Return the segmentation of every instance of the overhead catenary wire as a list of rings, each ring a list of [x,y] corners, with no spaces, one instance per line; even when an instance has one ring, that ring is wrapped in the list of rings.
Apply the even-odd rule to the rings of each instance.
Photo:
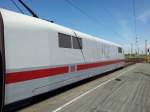
[[[135,0],[132,0],[133,10],[134,23],[134,29],[135,37],[137,37],[137,28],[136,17],[136,13],[135,4]]]
[[[100,22],[97,18],[90,15],[83,10],[79,7],[75,5],[70,1],[68,0],[64,0],[73,7],[80,11],[80,12],[86,16],[90,19],[97,24],[98,23],[104,26],[106,26],[104,23]],[[30,12],[33,16],[38,18],[38,17],[25,3],[21,0],[17,0]],[[11,1],[17,8],[20,12],[24,14],[24,13],[20,7],[12,0]],[[115,32],[113,33],[115,33],[119,35],[121,35],[119,33]],[[130,41],[124,38],[124,40],[128,41],[128,42]],[[119,37],[119,39],[120,39],[120,38]]]
[[[14,0],[10,0],[19,11],[23,14],[24,14],[23,10],[18,6]]]
[[[36,13],[30,9],[22,0],[18,0],[21,4],[22,6],[23,4],[24,8],[25,8],[34,16],[32,17],[40,18],[36,15],[38,14],[34,14]],[[25,14],[23,11],[17,4],[14,0],[10,0],[15,6],[22,14]]]
[[[65,0],[68,4],[77,10],[84,15],[89,19],[95,23],[97,24],[101,24],[102,25],[108,29],[108,27],[106,27],[106,26],[103,22],[99,21],[100,20],[95,17],[90,15],[85,11],[83,10],[78,6],[74,4],[74,3],[69,0]],[[120,39],[123,38],[121,39],[123,39],[129,43],[131,43],[129,40],[124,37],[121,36],[120,35],[118,32],[114,31],[112,32],[118,35],[122,38],[120,38],[118,39]]]
[[[18,0],[22,6],[23,5],[26,10],[28,10],[30,12],[30,14],[32,14],[33,17],[39,18],[39,16],[32,9],[29,8],[29,6],[26,4],[22,0]],[[13,1],[13,0],[10,0],[15,6],[23,14],[25,14],[22,9],[17,5],[16,2]],[[51,23],[54,23],[54,21],[53,20],[47,20],[47,19],[44,19],[44,20],[51,22]],[[43,19],[43,18],[42,18]]]
[[[119,22],[115,22],[117,21],[113,18],[115,18],[113,14],[108,10],[104,7],[101,8],[103,8],[103,12],[104,10],[108,16],[109,15],[111,18],[111,20],[114,20],[115,24],[117,24],[119,26],[121,25],[117,23]]]
[[[113,20],[115,23],[116,24],[119,26],[121,25],[117,22],[114,21],[117,21],[113,18],[115,18],[113,14],[108,10],[104,7],[103,6],[103,10],[108,14],[106,15],[110,15],[112,21]],[[125,41],[130,41],[128,39]],[[123,36],[122,35],[122,37],[123,37]],[[124,38],[125,40],[125,37]],[[132,42],[131,41],[131,43],[132,43]]]
[[[77,10],[82,14],[84,15],[89,19],[96,24],[98,23],[104,26],[106,26],[96,18],[93,16],[89,15],[86,11],[82,10],[79,6],[75,5],[74,3],[69,0],[65,0],[68,4]]]
[[[37,14],[32,10],[30,9],[28,5],[23,2],[22,0],[18,0],[27,10],[31,13],[33,17],[39,18]]]
[[[133,19],[134,23],[133,21],[134,27],[135,39],[136,53],[139,54],[139,51],[138,40],[137,27],[136,17],[136,13],[135,0],[132,0],[133,13],[133,17],[134,21]]]
[[[99,21],[100,20],[95,17],[90,15],[85,11],[83,10],[79,7],[73,3],[69,0],[64,0],[73,7],[77,9],[79,11],[86,16],[91,20],[97,24],[98,23],[104,26],[105,28],[106,26],[103,22]],[[29,10],[27,11],[30,11],[34,17],[38,17],[25,3],[21,0],[17,0],[27,9]],[[11,0],[12,2],[17,8],[20,12],[24,14],[24,13],[20,7],[19,9],[19,6],[12,0]],[[113,33],[115,33],[121,37],[122,37],[122,39],[126,40],[129,44],[130,43],[129,40],[125,38],[121,36],[120,35],[118,32],[114,31]]]
[[[121,25],[117,23],[119,22],[116,22],[115,17],[106,7],[101,7],[103,8],[103,12],[104,10],[108,16],[109,15],[111,17],[111,21],[112,19],[115,23],[116,24],[119,26]],[[133,48],[133,42],[132,42],[128,40],[126,40],[130,42],[129,45],[131,45],[131,49],[134,49]],[[130,50],[132,51],[134,50]],[[124,39],[125,39],[125,38],[124,37]]]

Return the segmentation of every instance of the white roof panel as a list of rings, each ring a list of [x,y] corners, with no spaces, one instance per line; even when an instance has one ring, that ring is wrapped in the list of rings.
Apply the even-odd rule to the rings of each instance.
[[[77,35],[81,38],[85,38],[95,41],[104,43],[109,44],[115,46],[121,47],[121,45],[108,41],[98,37],[95,37],[91,35],[84,33],[83,33],[79,31],[74,30],[70,28],[65,27],[54,23],[52,23],[48,21],[37,18],[22,14],[10,11],[0,8],[0,12],[3,14],[8,16],[9,17],[11,18],[9,19],[14,19],[14,17],[20,19],[24,19],[24,23],[26,20],[30,20],[32,22],[30,23],[36,24],[36,23],[40,25],[41,26],[47,27],[53,30],[64,33],[72,35],[76,35],[74,33],[75,31]]]

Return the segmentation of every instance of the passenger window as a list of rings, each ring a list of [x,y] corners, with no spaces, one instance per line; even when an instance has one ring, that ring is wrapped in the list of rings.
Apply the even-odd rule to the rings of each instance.
[[[118,47],[118,53],[122,53],[122,48]]]
[[[73,38],[72,37],[73,43],[73,48],[76,49],[82,49],[82,39],[77,37],[72,36]]]
[[[71,44],[71,37],[72,36],[68,35],[62,33],[58,33],[59,41],[59,47],[64,48],[71,48],[72,47]]]

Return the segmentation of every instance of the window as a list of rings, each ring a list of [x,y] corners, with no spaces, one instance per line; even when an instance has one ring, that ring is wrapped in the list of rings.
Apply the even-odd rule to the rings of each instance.
[[[58,42],[59,40],[58,44],[59,42],[59,47],[64,48],[69,48],[78,49],[82,49],[83,45],[82,47],[82,39],[74,36],[66,35],[68,34],[58,33]]]
[[[122,53],[122,48],[118,47],[118,53]]]
[[[64,48],[71,48],[71,36],[69,35],[64,34],[60,33],[58,33],[59,41],[59,47]]]
[[[76,49],[82,49],[82,39],[77,37],[72,36],[73,44],[73,48]]]

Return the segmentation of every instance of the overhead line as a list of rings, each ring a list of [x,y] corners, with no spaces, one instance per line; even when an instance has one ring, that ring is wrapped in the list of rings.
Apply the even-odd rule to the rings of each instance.
[[[136,53],[139,54],[138,38],[137,29],[136,15],[135,1],[136,0],[132,0],[133,10],[134,23],[134,27],[135,39]]]
[[[65,0],[67,3],[76,9],[81,13],[86,16],[90,19],[97,24],[98,23],[102,24],[103,25],[105,24],[101,23],[100,23],[98,19],[92,16],[91,16],[79,7],[71,2],[70,0]]]
[[[28,5],[23,2],[22,0],[18,0],[27,10],[31,13],[33,17],[39,18],[37,14],[32,10],[30,9]]]
[[[98,23],[104,26],[105,28],[106,26],[106,25],[98,20],[98,19],[92,16],[91,16],[79,7],[71,2],[70,0],[65,0],[67,3],[79,11],[81,11],[79,12],[86,16],[91,20],[97,24]],[[129,43],[131,42],[125,38],[121,36],[122,38],[123,39],[127,41]],[[117,32],[115,31],[113,32],[120,36],[121,35]],[[120,39],[120,38],[119,37],[119,39]]]
[[[137,37],[137,27],[136,23],[137,25],[136,21],[136,17],[135,6],[135,0],[132,0],[133,4],[132,3],[133,7],[133,13],[134,21],[134,25],[135,37]]]
[[[24,14],[23,10],[18,6],[14,0],[10,0],[21,13]]]
[[[104,7],[103,8],[103,9],[106,13],[112,17],[111,20],[113,19],[115,22],[116,20],[112,18],[115,18],[113,14]],[[116,22],[115,23],[119,26],[121,25]],[[128,38],[127,41],[129,41]],[[124,38],[125,40],[125,37]]]

